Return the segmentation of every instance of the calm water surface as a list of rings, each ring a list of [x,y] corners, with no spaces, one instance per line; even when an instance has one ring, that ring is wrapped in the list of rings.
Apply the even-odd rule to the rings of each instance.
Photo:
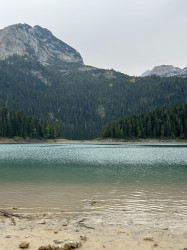
[[[124,209],[135,212],[144,212],[148,211],[152,213],[175,211],[182,215],[187,215],[187,144],[156,144],[123,143],[119,144],[0,144],[0,208],[7,208],[18,207],[27,210],[43,210],[47,208],[54,209],[63,209],[67,211],[87,211],[91,212],[94,210],[101,211],[105,213],[115,213]],[[89,206],[92,199],[99,201],[95,206]]]

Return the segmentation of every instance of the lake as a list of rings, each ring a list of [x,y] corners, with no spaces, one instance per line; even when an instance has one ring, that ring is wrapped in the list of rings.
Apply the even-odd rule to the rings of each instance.
[[[70,213],[73,212],[101,213],[115,216],[122,211],[126,211],[131,218],[136,214],[141,221],[147,221],[147,215],[158,215],[162,217],[169,213],[177,214],[182,219],[181,225],[187,222],[187,144],[167,143],[117,143],[105,144],[101,143],[95,144],[91,143],[73,144],[64,143],[60,144],[0,144],[0,208],[5,209],[10,209],[14,207],[30,212],[35,211],[47,211],[62,210]],[[95,203],[91,204],[94,199]]]

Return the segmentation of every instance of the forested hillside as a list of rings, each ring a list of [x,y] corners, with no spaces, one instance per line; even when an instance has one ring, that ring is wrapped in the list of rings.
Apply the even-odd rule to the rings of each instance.
[[[47,121],[42,119],[38,119],[34,116],[28,117],[30,116],[26,116],[23,112],[19,111],[12,111],[6,108],[0,108],[0,137],[10,137],[19,136],[25,138],[27,137],[32,138],[38,138],[38,139],[42,138],[51,139],[55,138],[60,137],[60,129],[58,125],[52,125]]]
[[[6,107],[15,111],[19,110],[23,111],[26,115],[35,116],[40,119],[50,120],[54,124],[58,122],[61,129],[61,134],[63,138],[72,139],[91,139],[99,136],[102,126],[130,114],[136,114],[140,112],[152,110],[156,107],[164,105],[171,105],[179,102],[183,103],[187,102],[187,78],[183,77],[174,77],[160,78],[159,76],[137,77],[133,77],[111,70],[106,70],[84,65],[83,59],[78,51],[57,38],[48,30],[37,25],[33,27],[27,24],[15,24],[0,30],[0,107]]]
[[[103,129],[101,135],[102,138],[109,138],[126,139],[149,138],[154,138],[160,139],[171,138],[169,139],[181,138],[182,139],[187,138],[187,103],[185,104],[178,104],[170,107],[166,106],[157,108],[153,111],[141,113],[137,115],[131,115],[106,126]]]
[[[158,106],[175,104],[177,102],[187,102],[187,79],[178,77],[166,78],[162,78],[154,76],[142,78],[143,77],[131,77],[112,70],[104,70],[82,65],[82,66],[70,63],[63,64],[63,71],[55,67],[45,67],[38,62],[28,57],[14,56],[0,62],[0,106],[7,107],[14,110],[21,110],[28,115],[34,115],[39,118],[49,119],[53,122],[59,122],[61,129],[63,138],[74,139],[91,139],[99,136],[102,126],[124,116],[150,110]]]

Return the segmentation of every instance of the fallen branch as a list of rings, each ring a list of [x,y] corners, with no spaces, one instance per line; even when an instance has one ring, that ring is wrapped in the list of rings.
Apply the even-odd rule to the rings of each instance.
[[[0,210],[0,213],[4,216],[10,218],[14,225],[16,225],[16,222],[14,218],[12,217],[16,217],[21,218],[21,215],[17,214],[16,214],[2,210]]]

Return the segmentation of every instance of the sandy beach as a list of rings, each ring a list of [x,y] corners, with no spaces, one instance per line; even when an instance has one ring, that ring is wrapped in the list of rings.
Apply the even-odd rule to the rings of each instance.
[[[19,218],[15,218],[16,224],[15,226],[9,217],[0,216],[0,249],[5,250],[9,249],[14,250],[19,249],[19,244],[24,241],[29,242],[29,249],[39,249],[39,247],[48,245],[61,247],[71,241],[81,243],[80,249],[85,250],[107,249],[132,250],[166,249],[184,250],[187,246],[187,228],[184,223],[179,223],[185,219],[176,211],[171,212],[167,214],[167,219],[163,219],[157,215],[154,220],[148,218],[147,222],[140,223],[136,214],[133,221],[133,214],[129,216],[127,211],[124,211],[114,218],[104,214],[94,213],[91,215],[84,213],[69,213],[64,211],[54,212],[49,212],[46,208],[46,212],[29,214],[21,212],[19,209],[13,210],[12,208],[11,212],[19,214],[23,217]]]

